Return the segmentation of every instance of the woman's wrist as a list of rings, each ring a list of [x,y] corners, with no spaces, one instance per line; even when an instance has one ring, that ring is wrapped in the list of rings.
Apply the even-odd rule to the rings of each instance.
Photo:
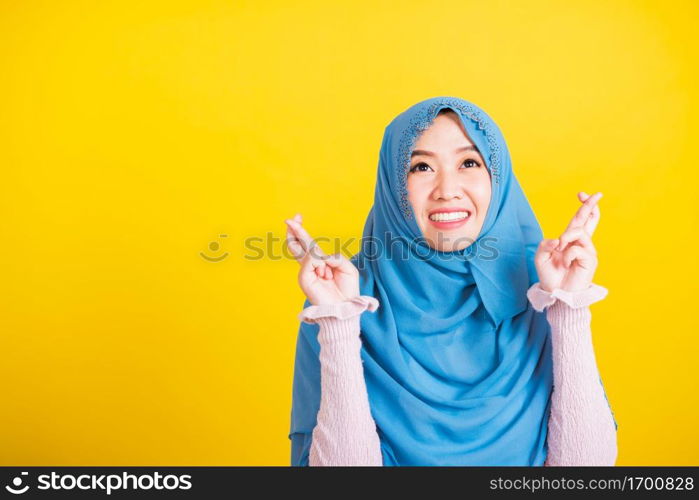
[[[345,319],[333,316],[322,317],[317,319],[317,323],[319,326],[318,337],[318,341],[321,346],[326,346],[332,344],[344,343],[350,340],[358,340],[360,335],[360,318],[361,314],[356,315]]]
[[[318,323],[321,318],[335,318],[345,320],[358,316],[366,310],[373,312],[379,307],[379,303],[377,299],[373,297],[365,295],[361,295],[341,302],[326,304],[311,305],[303,310],[298,316],[299,320],[308,323]]]
[[[592,315],[589,306],[577,307],[573,307],[562,300],[558,300],[547,308],[545,313],[547,320],[552,327],[552,334],[556,341],[573,342],[578,342],[574,339],[578,335],[572,335],[573,332],[580,333],[584,333],[589,336]]]
[[[586,288],[582,290],[572,291],[568,291],[558,288],[548,291],[542,287],[539,281],[529,288],[527,292],[527,297],[535,309],[540,312],[560,300],[569,306],[574,309],[583,308],[603,299],[608,293],[607,289],[599,285],[592,283]]]

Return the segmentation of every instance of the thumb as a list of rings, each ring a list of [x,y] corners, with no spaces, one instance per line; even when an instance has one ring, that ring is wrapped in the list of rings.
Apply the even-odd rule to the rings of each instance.
[[[342,273],[351,274],[358,274],[356,267],[351,263],[352,262],[340,253],[336,253],[326,256],[325,261],[327,265],[336,270]]]

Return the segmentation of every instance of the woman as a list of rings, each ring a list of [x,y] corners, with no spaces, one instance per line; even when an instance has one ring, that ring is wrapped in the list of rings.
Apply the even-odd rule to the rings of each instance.
[[[613,465],[616,459],[616,425],[596,365],[591,338],[589,305],[605,297],[607,290],[591,282],[598,260],[590,237],[599,221],[598,194],[578,194],[582,204],[559,239],[546,240],[513,172],[509,153],[499,128],[486,113],[467,101],[450,96],[425,99],[397,116],[385,129],[378,167],[374,204],[366,220],[361,251],[348,260],[340,254],[325,255],[302,226],[300,215],[286,221],[288,246],[300,263],[299,283],[306,296],[296,353],[291,421],[292,465]]]

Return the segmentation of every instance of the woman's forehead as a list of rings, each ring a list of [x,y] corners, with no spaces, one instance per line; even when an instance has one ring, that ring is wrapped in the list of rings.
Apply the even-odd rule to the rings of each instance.
[[[418,135],[415,145],[422,144],[429,142],[438,143],[436,142],[451,143],[458,142],[466,145],[470,145],[474,144],[457,114],[449,115],[444,114],[436,117],[425,130]]]

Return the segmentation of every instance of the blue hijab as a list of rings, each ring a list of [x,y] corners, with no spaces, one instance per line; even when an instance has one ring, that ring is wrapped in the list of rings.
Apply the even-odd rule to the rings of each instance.
[[[374,201],[365,223],[361,250],[350,259],[360,271],[360,293],[379,299],[379,310],[361,314],[361,353],[372,416],[376,422],[385,466],[440,465],[483,465],[539,466],[545,463],[547,430],[553,379],[549,325],[543,312],[536,312],[526,298],[526,290],[538,280],[533,258],[543,233],[513,172],[509,153],[500,129],[486,113],[473,104],[455,97],[434,97],[418,103],[398,115],[385,129],[379,160]],[[428,247],[407,197],[407,168],[415,141],[444,107],[458,114],[468,135],[485,160],[491,179],[491,199],[481,232],[474,243],[461,251],[443,252]],[[290,433],[292,466],[306,465],[320,402],[320,377],[318,324],[301,323],[297,338]]]

